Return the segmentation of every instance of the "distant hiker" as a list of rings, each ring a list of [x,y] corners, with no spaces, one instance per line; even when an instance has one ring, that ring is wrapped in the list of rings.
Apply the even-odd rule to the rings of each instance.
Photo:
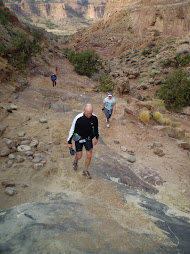
[[[93,113],[93,108],[91,104],[87,104],[84,109],[84,112],[81,113],[76,116],[73,121],[69,134],[67,141],[68,141],[68,145],[71,155],[73,154],[72,142],[72,138],[75,142],[75,146],[76,150],[75,157],[73,164],[73,169],[77,171],[78,165],[78,160],[82,158],[82,151],[84,145],[86,152],[85,169],[83,170],[83,174],[87,179],[91,179],[90,172],[89,174],[88,168],[90,164],[92,156],[93,147],[93,143],[92,140],[95,136],[94,145],[96,145],[97,144],[99,136],[98,120],[97,116]]]
[[[108,93],[108,96],[103,100],[102,109],[104,111],[106,118],[107,125],[108,129],[110,127],[109,122],[110,117],[111,119],[112,113],[115,114],[116,112],[116,101],[114,97],[112,97],[112,93]]]
[[[56,73],[57,74],[58,69],[57,65],[55,69]]]
[[[53,87],[56,87],[56,78],[57,78],[55,74],[53,74],[52,73],[51,78],[53,85]]]

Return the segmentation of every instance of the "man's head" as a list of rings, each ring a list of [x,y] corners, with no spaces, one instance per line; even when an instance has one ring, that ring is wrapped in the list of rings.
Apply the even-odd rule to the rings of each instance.
[[[84,109],[84,113],[87,118],[90,118],[91,117],[93,112],[93,108],[91,104],[86,104],[85,108]]]

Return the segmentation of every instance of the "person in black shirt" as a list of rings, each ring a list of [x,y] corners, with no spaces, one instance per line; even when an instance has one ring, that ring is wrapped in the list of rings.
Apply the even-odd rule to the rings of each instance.
[[[69,149],[72,149],[72,138],[75,142],[75,146],[76,150],[75,158],[73,163],[73,167],[76,171],[78,167],[78,160],[81,159],[83,146],[85,146],[86,152],[85,168],[83,171],[83,175],[85,175],[89,180],[91,177],[88,170],[91,161],[93,148],[93,144],[92,139],[95,138],[94,143],[95,146],[98,142],[99,134],[98,120],[97,116],[93,113],[93,108],[91,104],[87,104],[84,109],[84,112],[79,114],[74,118],[69,134],[67,141],[68,141],[68,145]]]

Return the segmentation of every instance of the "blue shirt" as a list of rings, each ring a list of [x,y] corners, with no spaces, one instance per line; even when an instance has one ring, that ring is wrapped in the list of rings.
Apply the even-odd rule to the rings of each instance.
[[[113,107],[116,102],[115,98],[113,96],[110,100],[107,96],[103,101],[104,105],[105,103],[105,108],[109,110],[113,109]]]

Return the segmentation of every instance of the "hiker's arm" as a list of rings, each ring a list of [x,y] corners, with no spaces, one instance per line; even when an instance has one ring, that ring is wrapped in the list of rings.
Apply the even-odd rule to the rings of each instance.
[[[104,102],[102,105],[102,110],[104,110],[105,104]]]
[[[96,138],[94,141],[94,145],[96,145],[98,143],[98,139]]]

